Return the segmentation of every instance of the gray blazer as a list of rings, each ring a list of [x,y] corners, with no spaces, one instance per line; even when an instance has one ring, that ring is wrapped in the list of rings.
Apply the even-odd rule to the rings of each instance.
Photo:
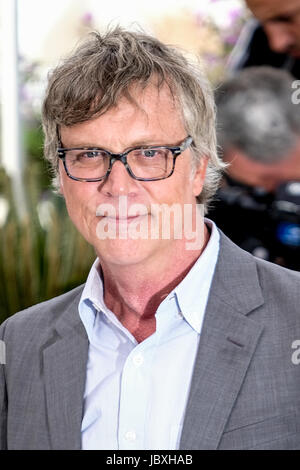
[[[292,360],[293,352],[292,343],[300,338],[300,274],[257,259],[240,249],[221,233],[220,252],[210,292],[186,410],[180,445],[180,449],[300,449],[300,364]],[[0,365],[0,447],[4,449],[81,449],[81,428],[88,348],[89,344],[86,333],[78,313],[78,304],[83,287],[81,286],[66,294],[13,315],[0,326],[0,336],[6,343],[6,365]]]

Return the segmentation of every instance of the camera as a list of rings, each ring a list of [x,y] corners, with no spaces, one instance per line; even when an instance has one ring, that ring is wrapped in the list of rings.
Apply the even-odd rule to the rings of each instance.
[[[209,212],[208,217],[215,221],[219,228],[235,243],[255,256],[281,265],[287,268],[300,271],[300,181],[289,181],[280,185],[274,193],[270,193],[262,188],[249,186],[238,182],[225,174],[224,185],[217,191],[215,206]]]

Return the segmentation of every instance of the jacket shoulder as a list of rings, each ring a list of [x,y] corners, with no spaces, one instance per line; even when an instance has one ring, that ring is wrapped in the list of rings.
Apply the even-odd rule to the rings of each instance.
[[[280,295],[282,291],[285,296],[292,294],[300,296],[300,272],[288,269],[283,267],[261,259],[253,257],[256,263],[258,274],[261,284],[262,288],[267,287],[272,288],[274,295]]]
[[[282,288],[286,289],[290,292],[295,292],[299,297],[300,293],[300,272],[292,270],[254,256],[237,245],[233,242],[220,230],[221,240],[220,252],[223,252],[223,262],[225,259],[225,264],[236,267],[237,260],[242,270],[243,269],[250,265],[255,265],[261,288],[272,288],[273,293],[276,295],[276,287],[282,286]]]
[[[0,329],[4,331],[8,324],[12,327],[13,326],[20,328],[24,327],[27,330],[34,326],[35,328],[42,324],[43,328],[46,324],[50,324],[54,321],[73,303],[78,300],[79,301],[84,285],[83,283],[82,285],[78,286],[70,291],[46,301],[42,302],[18,312],[9,317],[1,324]]]
[[[221,232],[219,263],[216,270],[218,274],[217,278],[216,289],[220,290],[223,298],[241,312],[246,308],[250,308],[252,318],[256,313],[261,321],[280,322],[284,324],[295,325],[300,329],[300,314],[299,310],[300,298],[300,272],[294,271],[256,257],[237,246]],[[259,307],[252,311],[255,305]]]

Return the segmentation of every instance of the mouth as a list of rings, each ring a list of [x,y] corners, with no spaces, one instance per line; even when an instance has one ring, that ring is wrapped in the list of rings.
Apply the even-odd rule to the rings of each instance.
[[[138,210],[133,207],[114,207],[107,204],[100,204],[96,209],[96,217],[105,218],[111,221],[116,221],[118,222],[135,220],[149,215],[149,211],[145,205],[142,212],[140,207]]]
[[[148,213],[135,215],[133,216],[117,216],[119,215],[114,216],[110,216],[105,214],[97,213],[97,217],[101,217],[102,219],[106,218],[105,219],[108,223],[115,224],[128,224],[134,221],[136,222],[140,220],[149,215]]]
[[[123,217],[115,216],[117,217],[106,216],[106,218],[110,220],[121,221],[128,221],[137,219],[142,217],[148,214],[143,214],[141,215],[137,215],[133,216]]]

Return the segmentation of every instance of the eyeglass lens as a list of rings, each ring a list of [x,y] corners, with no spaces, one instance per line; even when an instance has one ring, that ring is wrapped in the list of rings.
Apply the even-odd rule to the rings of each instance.
[[[127,154],[127,163],[130,169],[135,176],[141,178],[161,178],[169,176],[172,170],[173,164],[173,155],[171,151],[165,148],[150,148],[146,149],[134,149]],[[93,178],[100,178],[105,176],[109,168],[110,156],[107,152],[100,150],[91,150],[77,149],[75,150],[70,150],[65,153],[65,161],[69,174],[74,177],[86,179]]]

